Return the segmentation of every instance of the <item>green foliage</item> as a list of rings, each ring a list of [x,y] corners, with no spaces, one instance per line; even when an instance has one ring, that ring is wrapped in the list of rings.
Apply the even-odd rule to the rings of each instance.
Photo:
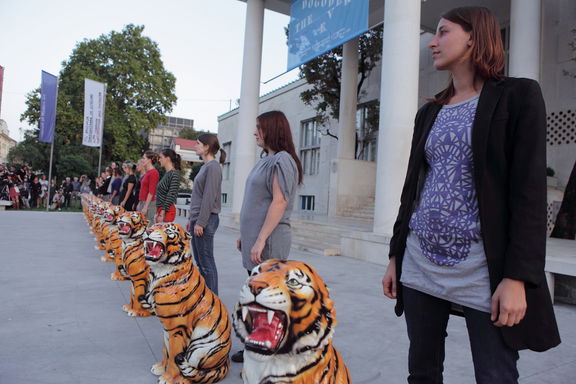
[[[306,79],[308,83],[312,85],[311,89],[305,91],[300,94],[301,100],[306,104],[314,107],[318,114],[321,123],[325,121],[329,116],[338,121],[339,115],[339,111],[342,61],[343,51],[342,46],[340,46],[300,66],[300,73],[301,77]],[[361,94],[362,86],[372,70],[381,58],[382,46],[382,26],[378,26],[359,37],[359,63],[358,67],[359,77],[357,91],[357,95]]]
[[[186,127],[181,130],[178,137],[181,138],[191,140],[196,140],[198,136],[199,136],[205,133],[210,133],[206,131],[198,131],[191,128]]]
[[[143,135],[165,120],[164,115],[170,112],[176,101],[175,90],[175,77],[164,68],[157,44],[149,38],[142,35],[144,27],[129,24],[120,32],[114,31],[91,40],[87,39],[77,44],[70,56],[64,63],[59,76],[54,155],[54,171],[59,175],[64,176],[61,172],[67,167],[69,155],[76,155],[84,159],[83,163],[78,163],[76,169],[84,169],[86,164],[96,170],[99,149],[82,146],[82,136],[84,101],[84,79],[87,78],[107,84],[105,111],[103,147],[103,165],[115,159],[137,161],[148,144]],[[21,121],[26,120],[31,126],[39,123],[40,91],[37,89],[28,93],[26,102],[27,108],[21,116]],[[39,152],[45,153],[49,146],[32,139],[39,134],[37,128],[30,133],[31,138],[18,145],[23,145],[28,149],[36,146]],[[15,156],[27,152],[22,149],[14,149]],[[48,167],[48,159],[45,164],[37,168],[43,169]]]

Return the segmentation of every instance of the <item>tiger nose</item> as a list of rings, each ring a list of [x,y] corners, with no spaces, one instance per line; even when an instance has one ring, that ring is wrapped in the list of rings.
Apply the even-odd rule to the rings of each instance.
[[[249,287],[252,294],[256,296],[257,295],[264,289],[268,287],[269,285],[267,282],[255,280],[251,280],[249,283]]]

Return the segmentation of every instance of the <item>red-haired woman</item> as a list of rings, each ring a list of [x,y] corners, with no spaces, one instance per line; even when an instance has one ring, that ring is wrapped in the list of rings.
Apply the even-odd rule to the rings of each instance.
[[[242,255],[244,267],[249,271],[265,260],[273,258],[286,260],[289,254],[291,245],[291,228],[289,219],[292,211],[297,187],[302,181],[302,168],[301,163],[296,153],[289,124],[284,114],[279,111],[272,111],[261,114],[257,119],[256,129],[254,133],[257,145],[262,148],[265,155],[260,160],[254,167],[247,178],[243,203],[240,214],[240,237],[237,246]],[[242,352],[237,352],[231,359],[236,362],[243,361]]]
[[[544,273],[546,225],[546,113],[540,88],[536,80],[507,78],[502,75],[505,58],[498,21],[488,9],[480,7],[463,7],[450,10],[440,19],[435,36],[429,44],[435,69],[449,71],[451,75],[449,86],[418,111],[406,179],[401,197],[401,205],[390,244],[390,262],[383,279],[384,295],[397,299],[396,314],[404,312],[410,344],[408,383],[442,383],[445,336],[450,311],[459,305],[466,320],[477,383],[517,383],[518,349],[542,351],[556,346],[560,341]]]

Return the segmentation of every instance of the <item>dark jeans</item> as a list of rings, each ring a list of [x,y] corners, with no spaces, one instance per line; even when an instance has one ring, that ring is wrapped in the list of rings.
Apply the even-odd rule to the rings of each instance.
[[[446,330],[450,313],[451,303],[410,288],[403,287],[404,307],[408,336],[410,341],[409,354],[409,371],[408,384],[443,384],[443,366],[445,355],[445,339],[447,335]],[[489,313],[463,307],[471,348],[476,380],[476,384],[516,384],[518,379],[518,373],[516,365],[518,358],[518,352],[505,345],[499,329],[492,324]]]
[[[203,232],[203,236],[199,237],[194,235],[194,226],[197,222],[195,220],[190,223],[190,231],[192,235],[191,243],[195,261],[200,273],[204,278],[209,289],[211,289],[217,296],[218,292],[218,275],[213,253],[214,247],[214,236],[219,224],[219,216],[216,214],[211,214],[207,224]]]

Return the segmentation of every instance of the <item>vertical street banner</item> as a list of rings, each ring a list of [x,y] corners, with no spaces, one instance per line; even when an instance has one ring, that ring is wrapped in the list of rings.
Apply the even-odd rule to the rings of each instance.
[[[42,70],[40,107],[40,126],[39,141],[48,143],[52,143],[54,138],[57,99],[58,83],[58,78],[55,76]]]
[[[0,118],[1,116],[2,99],[3,87],[4,66],[0,66]]]
[[[291,7],[291,14],[288,37],[288,61],[287,70],[289,71],[342,44],[368,31],[369,5],[369,0],[293,0]]]
[[[88,79],[85,79],[85,92],[84,113],[83,136],[83,145],[93,147],[100,147],[102,139],[104,114],[105,98],[105,84]]]

